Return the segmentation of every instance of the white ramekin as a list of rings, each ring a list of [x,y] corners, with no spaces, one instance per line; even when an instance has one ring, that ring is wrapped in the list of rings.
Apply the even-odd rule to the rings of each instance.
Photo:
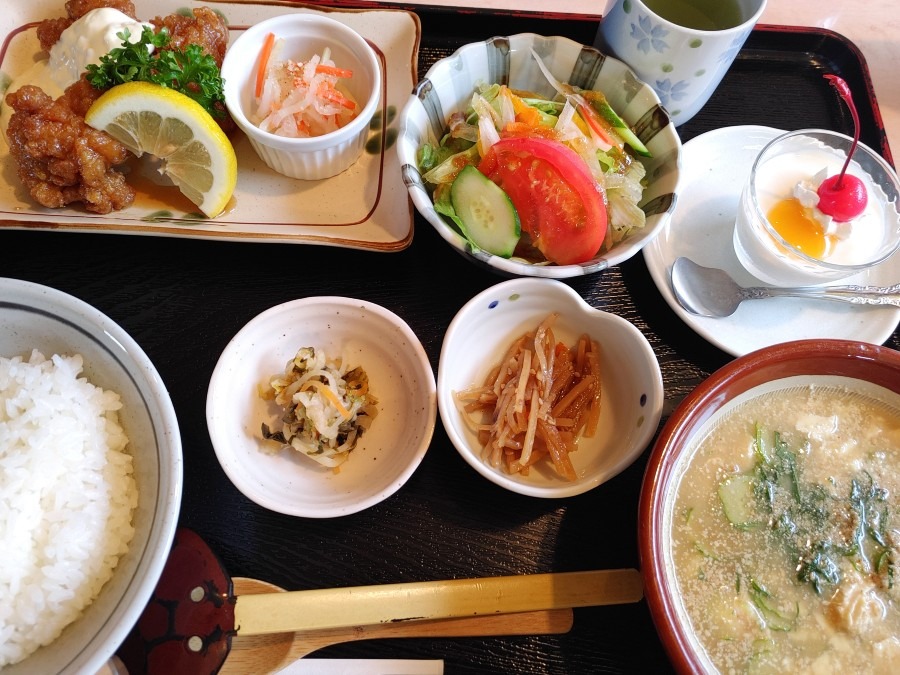
[[[226,103],[229,112],[262,160],[275,171],[293,178],[315,180],[329,177],[344,171],[356,161],[365,146],[369,124],[381,100],[382,76],[378,57],[368,42],[355,31],[338,21],[318,14],[298,12],[274,17],[254,25],[241,34],[228,49],[221,69]],[[285,42],[277,58],[304,61],[328,47],[335,63],[340,67],[352,70],[354,76],[346,81],[346,89],[362,107],[359,115],[343,128],[318,137],[308,138],[288,138],[262,131],[249,119],[254,102],[255,78],[263,42],[270,31]]]

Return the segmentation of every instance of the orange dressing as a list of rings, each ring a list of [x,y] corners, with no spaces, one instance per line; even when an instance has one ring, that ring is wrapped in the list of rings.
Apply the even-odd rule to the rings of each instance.
[[[770,224],[787,243],[810,257],[821,259],[831,250],[833,245],[832,236],[827,234],[821,223],[807,214],[804,208],[797,199],[789,198],[777,202],[772,208],[767,215]]]

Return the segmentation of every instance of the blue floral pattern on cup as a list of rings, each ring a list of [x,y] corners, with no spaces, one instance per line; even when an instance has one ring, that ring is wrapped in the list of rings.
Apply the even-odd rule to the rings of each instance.
[[[685,80],[680,80],[674,83],[668,78],[664,80],[656,80],[654,88],[658,95],[663,106],[669,107],[670,101],[679,101],[685,97],[690,86],[689,82]]]
[[[595,40],[595,45],[628,64],[641,80],[650,83],[675,124],[680,125],[692,118],[707,101],[739,53],[746,39],[767,4],[767,0],[740,0],[744,20],[741,24],[727,29],[706,31],[687,28],[659,17],[647,4],[649,0],[612,0],[608,5]]]
[[[747,33],[745,33],[735,37],[728,49],[721,53],[718,58],[718,62],[721,63],[730,64],[735,59],[747,37]]]
[[[637,49],[648,55],[651,49],[659,53],[666,51],[669,47],[668,43],[663,39],[667,36],[669,31],[660,24],[654,25],[650,18],[645,15],[639,15],[638,20],[638,24],[631,23],[631,37],[637,41]]]

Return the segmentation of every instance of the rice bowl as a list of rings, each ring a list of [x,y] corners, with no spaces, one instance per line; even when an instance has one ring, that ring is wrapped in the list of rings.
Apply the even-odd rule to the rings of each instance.
[[[34,673],[96,673],[108,661],[136,623],[161,574],[177,525],[183,479],[180,432],[171,399],[153,363],[129,334],[108,317],[81,300],[48,287],[14,279],[0,279],[0,356],[10,359],[17,357],[27,361],[35,349],[45,356],[63,355],[68,359],[81,354],[81,376],[101,390],[117,392],[122,407],[115,411],[122,429],[129,440],[127,450],[133,465],[133,478],[137,488],[137,501],[130,519],[134,532],[131,543],[96,596],[51,643],[41,647],[19,662],[2,667],[3,675],[30,675]],[[72,523],[74,548],[99,548],[98,541],[82,532],[83,525]],[[0,530],[0,540],[6,563],[15,556],[7,531]],[[83,507],[70,502],[75,519],[86,515]],[[45,477],[29,473],[30,466],[21,474],[32,483]],[[3,620],[9,620],[8,601],[0,610]],[[100,407],[115,405],[113,396]],[[81,500],[80,489],[68,493]],[[5,493],[0,499],[0,509],[5,508]],[[44,458],[40,471],[51,464]],[[61,537],[55,534],[52,541],[59,545]],[[0,644],[12,638],[2,634]],[[63,463],[55,455],[51,463]],[[2,480],[9,478],[4,467]],[[112,427],[109,431],[115,436],[119,433]]]

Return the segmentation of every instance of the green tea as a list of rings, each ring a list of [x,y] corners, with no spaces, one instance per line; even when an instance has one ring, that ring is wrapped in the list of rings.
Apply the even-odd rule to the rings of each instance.
[[[657,15],[673,23],[692,29],[711,31],[728,29],[739,25],[745,20],[738,0],[643,0],[644,4]]]

